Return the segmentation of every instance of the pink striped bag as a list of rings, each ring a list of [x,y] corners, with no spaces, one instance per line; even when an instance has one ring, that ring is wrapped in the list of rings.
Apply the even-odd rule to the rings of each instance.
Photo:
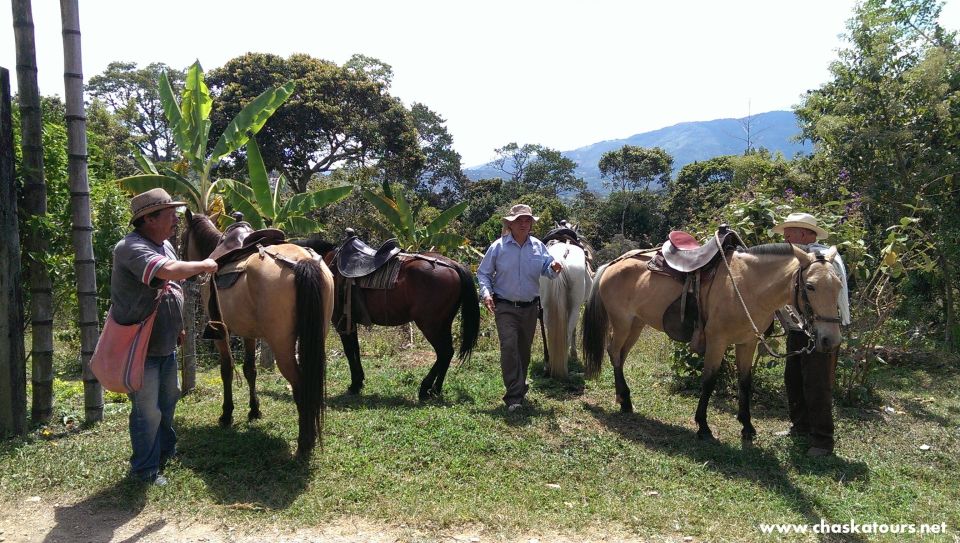
[[[166,283],[158,294],[153,310],[143,321],[129,325],[118,324],[112,316],[112,308],[108,313],[90,364],[91,370],[104,388],[112,392],[125,393],[137,392],[142,386],[145,361],[150,338],[157,313],[160,298],[168,289]]]

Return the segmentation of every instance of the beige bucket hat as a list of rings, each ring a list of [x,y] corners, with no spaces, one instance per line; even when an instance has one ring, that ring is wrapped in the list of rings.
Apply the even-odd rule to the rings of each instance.
[[[796,212],[790,214],[780,223],[773,227],[773,232],[783,235],[785,228],[793,227],[806,229],[815,232],[818,240],[829,237],[829,232],[819,226],[816,218],[811,214],[800,212]]]
[[[139,218],[155,211],[169,207],[185,206],[187,203],[180,201],[174,201],[172,197],[162,188],[156,188],[134,196],[131,201],[131,212],[132,216],[130,222],[132,223]]]
[[[523,204],[518,204],[511,207],[509,214],[502,217],[502,221],[504,225],[517,219],[522,216],[530,216],[533,221],[538,221],[539,217],[533,216],[532,209],[530,206]]]

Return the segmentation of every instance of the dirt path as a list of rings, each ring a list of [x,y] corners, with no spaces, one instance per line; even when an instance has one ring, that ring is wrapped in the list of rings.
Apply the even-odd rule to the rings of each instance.
[[[490,541],[507,541],[520,543],[638,541],[617,536],[542,534],[511,537],[486,532],[481,526],[431,532],[400,525],[375,524],[363,519],[347,518],[330,525],[290,530],[279,527],[253,528],[226,522],[212,523],[207,520],[172,518],[148,507],[139,513],[107,509],[82,503],[74,504],[47,501],[36,496],[17,502],[0,500],[0,543],[130,543],[134,542],[237,543],[271,542],[294,543],[318,542],[341,543],[365,542],[378,543],[415,541],[419,542],[478,543]],[[657,539],[664,541],[685,541],[679,538]]]

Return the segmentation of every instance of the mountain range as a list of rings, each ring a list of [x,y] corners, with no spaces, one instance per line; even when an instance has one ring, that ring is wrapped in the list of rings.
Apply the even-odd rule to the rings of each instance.
[[[687,164],[712,158],[717,156],[742,154],[746,150],[748,138],[754,148],[764,148],[775,154],[780,153],[788,159],[799,153],[809,153],[813,150],[809,142],[801,143],[793,139],[801,133],[795,115],[790,111],[772,111],[738,119],[729,118],[695,122],[686,122],[648,132],[636,134],[627,138],[603,141],[568,151],[562,151],[563,155],[579,164],[574,174],[586,181],[590,190],[605,192],[598,166],[601,156],[606,152],[628,145],[643,147],[660,147],[673,157],[674,174]],[[506,176],[491,163],[464,170],[466,175],[473,180]]]

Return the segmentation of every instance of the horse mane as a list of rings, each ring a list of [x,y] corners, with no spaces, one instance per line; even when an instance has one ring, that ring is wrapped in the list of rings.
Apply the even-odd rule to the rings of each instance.
[[[337,245],[320,238],[317,234],[305,239],[294,240],[291,242],[302,247],[307,247],[314,250],[320,255],[324,255],[337,248]]]
[[[750,247],[745,250],[745,253],[757,256],[772,255],[782,256],[795,254],[794,253],[793,245],[789,243],[769,243]],[[800,247],[807,251],[807,246],[801,245]]]
[[[197,246],[204,254],[210,254],[219,242],[222,234],[208,217],[202,214],[193,214],[189,224],[189,229],[193,234]]]

